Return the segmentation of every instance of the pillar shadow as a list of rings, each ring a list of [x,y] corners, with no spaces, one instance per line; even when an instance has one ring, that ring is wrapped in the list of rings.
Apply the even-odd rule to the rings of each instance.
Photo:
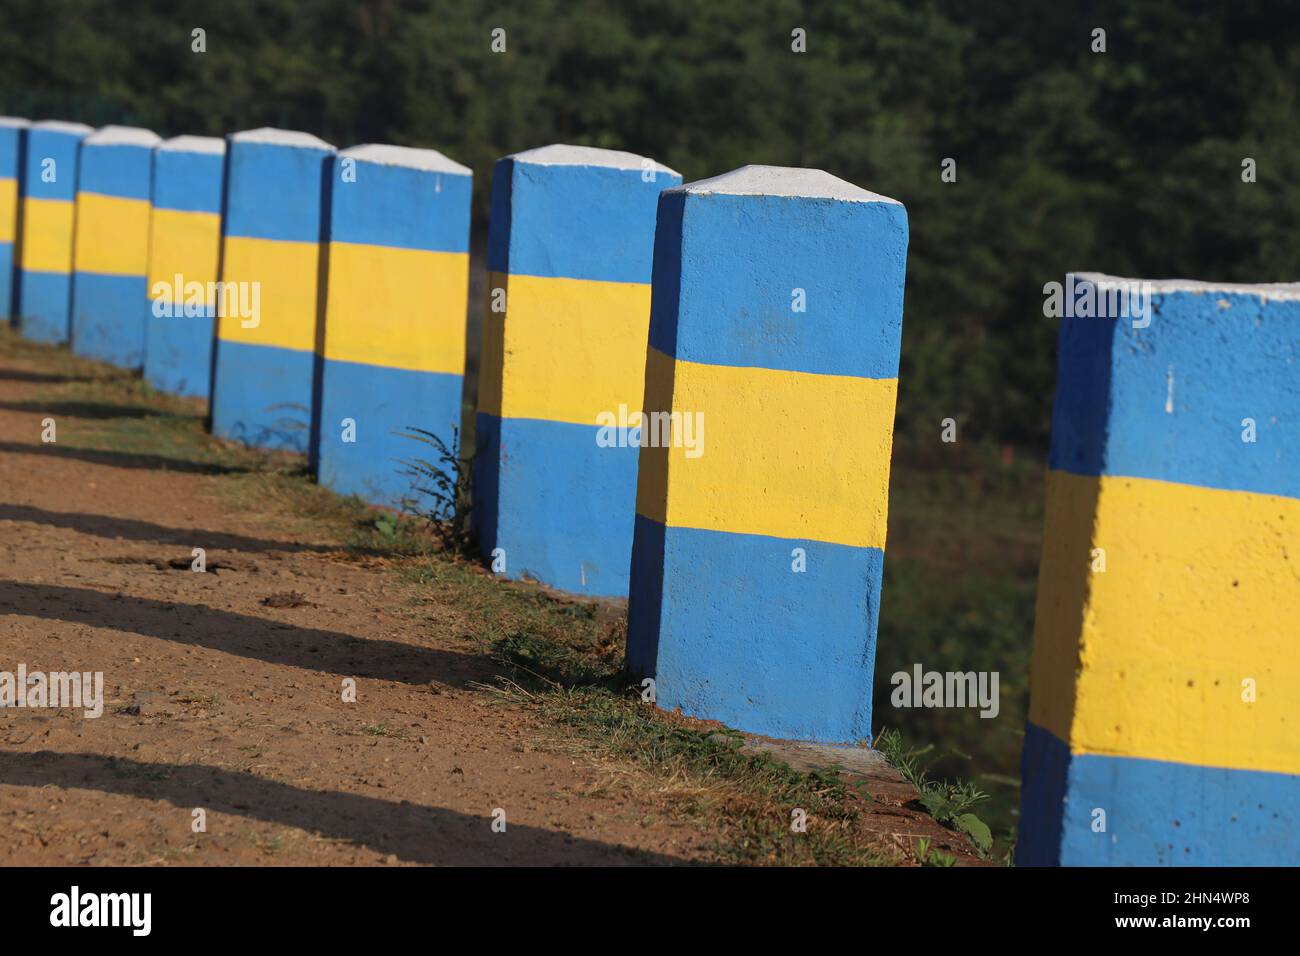
[[[0,580],[0,613],[73,623],[161,639],[182,645],[203,647],[251,659],[342,676],[414,684],[441,683],[459,687],[471,680],[488,680],[495,671],[486,656],[357,636],[345,632],[298,626],[276,620],[201,605],[103,593],[91,589]]]
[[[1112,363],[1119,329],[1116,316],[1103,314],[1096,317],[1063,317],[1058,340],[1056,393],[1053,408],[1042,553],[1037,586],[1034,644],[1030,667],[1030,701],[1021,766],[1021,792],[1016,861],[1019,866],[1054,865],[1060,860],[1070,760],[1069,733],[1078,687],[1082,633],[1092,588],[1091,549],[1100,544],[1095,534],[1101,475],[1106,472],[1109,419],[1112,412]]]
[[[321,411],[323,396],[323,380],[328,302],[328,285],[332,213],[333,178],[335,171],[336,154],[327,154],[321,162],[320,218],[317,247],[316,310],[314,337],[314,353],[311,388],[312,400],[310,415],[308,445],[308,467],[313,474],[319,474]]]
[[[67,529],[108,539],[124,539],[184,547],[201,546],[208,550],[225,550],[252,553],[327,553],[339,550],[336,546],[306,544],[266,540],[227,532],[174,528],[142,520],[79,512],[54,512],[28,505],[0,504],[0,521],[16,521]]]
[[[99,381],[108,381],[116,376],[101,379],[86,375],[70,375],[21,369],[7,368],[0,368],[0,381],[8,381],[39,384],[60,384]]]
[[[168,417],[179,417],[174,414],[143,406],[123,406],[97,402],[81,401],[60,401],[43,403],[34,401],[0,401],[0,410],[41,415],[62,416],[83,419],[105,420],[130,418],[134,419]]]
[[[10,441],[0,441],[0,453],[54,456],[114,467],[212,475],[244,474],[251,472],[250,468],[189,460],[158,455],[75,448],[56,443],[34,444]]]
[[[136,761],[90,754],[42,751],[34,753],[0,752],[0,783],[35,788],[54,786],[123,795],[151,801],[164,800],[183,812],[185,825],[193,807],[296,828],[362,846],[412,862],[436,865],[674,864],[685,860],[511,822],[504,833],[493,833],[490,815],[475,816],[444,808],[407,803],[394,803],[359,794],[311,790],[237,771],[217,767]]]

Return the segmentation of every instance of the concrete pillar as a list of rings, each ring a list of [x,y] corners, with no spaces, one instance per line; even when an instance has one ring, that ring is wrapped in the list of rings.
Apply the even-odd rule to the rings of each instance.
[[[489,245],[489,288],[480,371],[474,518],[482,551],[507,578],[532,578],[566,590],[614,597],[627,594],[638,451],[617,426],[619,415],[639,412],[642,398],[656,202],[661,191],[682,181],[678,173],[631,153],[554,144],[503,158],[494,169]]]
[[[1300,506],[1300,284],[1236,286],[1180,281],[1143,282],[1088,274],[1065,283],[1034,642],[1017,861],[1032,865],[1293,865],[1300,856]]]
[[[461,416],[468,292],[471,170],[432,150],[373,144],[347,148],[334,159],[330,190],[328,292],[321,376],[316,471],[321,484],[371,502],[395,507],[412,494],[412,481],[399,462],[415,458],[437,462],[437,450],[400,435],[412,427],[435,433],[450,449],[456,449]],[[419,506],[430,509],[433,502],[420,497]]]
[[[25,119],[0,116],[0,322],[8,323],[17,314],[14,301],[15,249],[18,232],[18,191],[22,149],[29,122]]]
[[[130,369],[143,366],[145,313],[141,306],[146,298],[149,236],[152,153],[160,138],[149,130],[108,125],[83,139],[78,169],[71,323],[71,347],[75,354]]]
[[[633,671],[655,677],[658,705],[774,737],[850,743],[870,738],[872,683],[886,526],[888,481],[897,385],[908,227],[904,206],[817,170],[750,166],[666,192],[659,203],[645,396],[648,419],[640,456],[627,657]]]
[[[154,150],[147,310],[146,314],[144,377],[156,390],[184,396],[209,398],[221,236],[221,199],[226,141],[215,137],[181,136],[164,141]]]
[[[223,298],[219,306],[212,389],[212,428],[215,435],[255,446],[308,453],[313,412],[316,340],[324,289],[323,210],[328,209],[328,166],[335,148],[307,133],[264,128],[228,136],[221,273]]]
[[[55,121],[39,121],[28,128],[21,170],[21,232],[20,265],[17,277],[19,329],[27,339],[54,344],[66,343],[69,339],[77,169],[80,142],[93,131],[84,124]]]

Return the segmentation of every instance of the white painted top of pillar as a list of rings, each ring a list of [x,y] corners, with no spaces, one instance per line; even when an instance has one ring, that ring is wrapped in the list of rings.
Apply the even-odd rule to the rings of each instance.
[[[1131,288],[1138,284],[1144,285],[1154,294],[1163,294],[1183,292],[1195,294],[1209,294],[1213,293],[1251,295],[1271,300],[1300,301],[1300,282],[1246,284],[1180,279],[1153,280],[1118,277],[1100,273],[1072,273],[1076,281],[1088,281],[1100,288],[1117,287]]]
[[[518,162],[551,166],[591,166],[643,170],[647,161],[655,171],[675,175],[680,175],[674,170],[646,157],[624,151],[603,149],[592,147],[554,144],[512,154],[508,157]]]
[[[226,147],[224,139],[217,137],[213,137],[189,135],[182,135],[165,140],[157,147],[161,151],[224,155]]]
[[[826,199],[851,202],[878,202],[899,204],[897,200],[868,191],[819,169],[754,165],[748,165],[718,176],[685,184],[667,191],[706,195],[711,194]]]
[[[110,146],[119,145],[146,146],[151,147],[161,142],[161,137],[149,130],[141,128],[111,125],[103,127],[86,137],[83,144],[88,145]]]
[[[392,145],[374,144],[362,144],[345,149],[338,154],[342,157],[348,157],[381,165],[403,167],[426,171],[462,175],[472,175],[471,169],[452,160],[443,154],[435,150]]]
[[[54,120],[43,120],[31,124],[31,128],[56,132],[88,134],[93,133],[93,128],[85,124],[73,122]]]
[[[332,151],[336,148],[328,143],[309,133],[266,127],[243,131],[229,135],[232,141],[320,149]]]
[[[7,127],[20,127],[25,128],[31,125],[30,121],[24,118],[4,116],[0,116],[0,126]]]

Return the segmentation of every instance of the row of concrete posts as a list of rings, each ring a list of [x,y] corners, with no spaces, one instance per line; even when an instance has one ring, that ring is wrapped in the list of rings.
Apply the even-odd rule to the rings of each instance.
[[[903,205],[816,170],[753,166],[688,185],[661,163],[627,153],[557,144],[504,157],[494,168],[476,420],[473,518],[481,551],[496,573],[587,595],[629,598],[628,667],[653,680],[658,706],[772,736],[842,743],[869,741],[909,224]],[[1274,863],[1300,860],[1300,504],[1300,287],[1156,283],[1143,322],[1101,308],[1062,321],[1017,858],[1027,864]],[[471,171],[434,151],[368,144],[340,151],[308,134],[262,129],[217,139],[0,119],[0,302],[26,337],[142,372],[161,391],[209,398],[213,433],[251,445],[307,452],[320,483],[392,507],[412,493],[400,461],[419,456],[401,432],[421,427],[454,446],[465,370]],[[1085,275],[1079,290],[1127,289],[1130,281]]]

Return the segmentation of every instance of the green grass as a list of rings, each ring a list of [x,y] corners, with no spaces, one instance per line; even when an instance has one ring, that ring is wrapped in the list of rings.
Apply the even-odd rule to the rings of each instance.
[[[646,773],[671,815],[695,820],[720,834],[716,847],[723,861],[736,863],[888,865],[896,861],[877,846],[874,839],[856,826],[871,802],[869,794],[860,792],[833,771],[802,773],[769,756],[742,753],[743,736],[728,729],[675,719],[646,703],[612,657],[604,667],[597,663],[604,640],[597,638],[586,648],[576,648],[521,631],[497,642],[493,655],[505,668],[500,694],[535,706],[546,721],[564,734],[568,747],[600,760],[628,764]],[[807,832],[792,832],[792,813],[797,809],[806,812]]]
[[[644,777],[638,789],[654,792],[671,816],[692,820],[719,834],[714,848],[726,862],[740,863],[889,865],[895,861],[859,823],[870,798],[844,782],[835,772],[801,773],[768,756],[740,753],[741,736],[724,728],[680,720],[643,702],[638,685],[622,670],[627,618],[616,605],[566,598],[531,586],[494,580],[472,564],[434,555],[403,564],[401,572],[431,598],[450,605],[477,609],[466,637],[491,656],[502,669],[502,680],[492,689],[503,699],[533,707],[555,731],[557,746],[595,759],[635,767]],[[806,833],[791,832],[791,810],[804,809],[809,821]]]
[[[466,557],[453,551],[421,519],[382,512],[313,484],[300,456],[266,455],[206,435],[200,404],[155,393],[137,378],[27,342],[0,332],[0,354],[29,358],[55,380],[41,383],[34,404],[58,409],[60,447],[141,456],[150,466],[203,471],[212,491],[233,506],[338,547],[339,559],[379,563],[409,583],[409,603],[438,610],[439,628],[496,660],[503,678],[490,692],[536,710],[553,730],[551,745],[630,770],[619,778],[661,803],[664,813],[697,823],[715,835],[718,856],[730,862],[877,864],[893,861],[859,825],[868,800],[833,774],[800,773],[772,759],[740,753],[733,734],[674,718],[644,704],[621,668],[627,616],[617,605],[565,597],[531,585],[499,581]],[[1042,467],[1033,461],[1005,461],[993,448],[942,444],[932,448],[897,448],[892,479],[890,525],[876,664],[875,723],[888,756],[905,768],[935,817],[959,830],[962,815],[973,812],[994,831],[993,858],[1003,858],[1013,842],[1041,516]],[[916,663],[930,670],[999,671],[1001,712],[991,721],[967,711],[892,708],[889,675]],[[809,814],[808,833],[792,834],[789,812],[797,806]],[[900,739],[929,743],[907,750]],[[361,731],[382,736],[383,724]]]
[[[881,734],[877,743],[886,758],[916,790],[925,809],[939,823],[966,834],[981,854],[988,855],[993,849],[994,838],[988,824],[975,812],[990,796],[969,781],[932,780],[920,761],[921,752],[906,748],[898,731],[890,730]]]

